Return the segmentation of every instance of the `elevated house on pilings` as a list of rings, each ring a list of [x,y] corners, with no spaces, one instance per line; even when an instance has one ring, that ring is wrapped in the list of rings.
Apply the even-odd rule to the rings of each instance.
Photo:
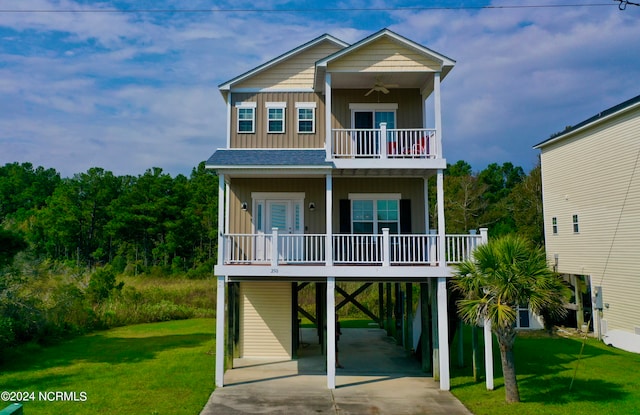
[[[444,391],[450,388],[446,277],[452,276],[451,264],[464,260],[487,234],[445,235],[443,188],[443,173],[447,164],[443,153],[441,119],[441,83],[455,65],[453,60],[386,29],[350,45],[330,35],[321,36],[218,86],[227,105],[227,146],[214,152],[206,165],[219,173],[219,236],[217,274],[216,386],[224,386],[224,361],[233,357],[266,357],[295,359],[298,339],[298,289],[311,283],[316,287],[316,313],[306,313],[318,326],[319,341],[325,345],[328,388],[335,388],[335,312],[339,296],[361,308],[411,348],[410,337],[418,338],[425,371],[434,373]],[[380,310],[368,310],[357,301],[358,293],[374,283],[385,300]],[[435,176],[437,212],[429,213],[428,182]],[[410,302],[413,283],[421,289],[420,308]],[[340,288],[340,282],[360,282],[362,287],[351,293]],[[400,318],[419,322],[411,337],[408,331],[414,324],[400,324]],[[411,315],[417,307],[419,316]]]

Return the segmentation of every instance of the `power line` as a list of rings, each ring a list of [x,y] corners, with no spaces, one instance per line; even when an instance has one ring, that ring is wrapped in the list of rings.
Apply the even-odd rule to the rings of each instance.
[[[539,5],[498,5],[476,6],[427,6],[405,7],[382,7],[360,8],[318,8],[300,9],[296,8],[274,9],[262,9],[232,8],[224,9],[220,8],[202,9],[84,9],[0,9],[0,13],[114,13],[296,13],[367,12],[416,11],[439,10],[488,10],[511,9],[529,9],[594,7],[613,6],[616,4],[610,3],[586,3],[584,4],[561,4]],[[640,5],[626,0],[612,0],[621,3],[617,6],[623,11],[628,4],[635,5]]]

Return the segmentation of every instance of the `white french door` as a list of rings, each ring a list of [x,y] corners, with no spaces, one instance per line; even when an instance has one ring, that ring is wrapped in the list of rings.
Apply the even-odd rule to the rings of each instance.
[[[301,261],[303,253],[304,215],[304,195],[299,198],[290,199],[278,198],[277,193],[261,199],[254,199],[256,216],[254,220],[255,233],[258,234],[258,242],[256,246],[256,258],[268,260],[273,257],[271,252],[273,242],[271,236],[274,228],[277,228],[279,237],[277,242],[278,252],[278,260],[284,262]]]

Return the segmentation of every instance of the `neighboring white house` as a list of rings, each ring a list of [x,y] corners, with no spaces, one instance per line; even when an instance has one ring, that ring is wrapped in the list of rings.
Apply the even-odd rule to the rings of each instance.
[[[422,307],[420,333],[423,367],[431,364],[443,390],[450,388],[446,277],[452,276],[452,265],[467,258],[475,247],[486,240],[486,230],[474,235],[445,235],[443,176],[447,163],[442,148],[440,83],[456,64],[450,58],[385,29],[350,45],[330,35],[321,36],[218,86],[226,103],[227,146],[214,152],[206,166],[219,174],[219,236],[217,274],[216,386],[224,386],[224,361],[232,357],[294,359],[296,354],[299,307],[296,294],[301,287],[312,283],[316,290],[316,319],[321,343],[326,347],[327,386],[335,389],[335,317],[337,284],[346,281],[387,286],[387,299],[394,297],[399,310],[401,299],[411,300],[411,283],[420,284],[421,295],[426,306]],[[436,177],[436,215],[429,215],[428,178]],[[404,331],[412,324],[396,324]],[[414,319],[404,312],[406,322]],[[414,310],[409,303],[402,310]],[[394,308],[386,306],[389,317]],[[383,320],[382,311],[374,318]],[[393,284],[396,295],[390,293]]]
[[[541,159],[546,250],[548,259],[561,274],[565,274],[577,288],[577,292],[590,290],[592,296],[594,332],[606,343],[624,349],[640,353],[640,95],[606,110],[534,146],[541,151]],[[578,311],[578,322],[584,316]]]

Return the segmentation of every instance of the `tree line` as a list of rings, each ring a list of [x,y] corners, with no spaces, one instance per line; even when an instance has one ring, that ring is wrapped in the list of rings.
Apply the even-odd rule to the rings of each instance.
[[[217,177],[213,172],[206,170],[203,163],[194,168],[189,178],[182,175],[172,176],[163,172],[161,168],[153,168],[138,176],[116,176],[111,172],[97,167],[64,179],[53,169],[35,168],[29,163],[10,163],[0,168],[0,218],[4,229],[20,236],[28,245],[32,256],[91,268],[109,263],[117,272],[146,273],[157,267],[161,273],[190,273],[200,275],[212,272],[216,257],[217,227]]]

